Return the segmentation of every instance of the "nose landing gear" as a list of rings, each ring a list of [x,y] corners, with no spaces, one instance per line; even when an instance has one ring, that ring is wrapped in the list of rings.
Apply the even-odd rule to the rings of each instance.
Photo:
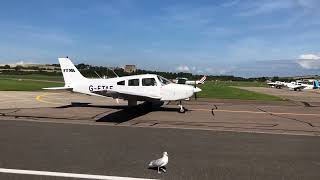
[[[178,112],[181,113],[185,113],[186,109],[182,106],[182,102],[180,100],[179,102],[179,106],[178,104],[179,108]]]

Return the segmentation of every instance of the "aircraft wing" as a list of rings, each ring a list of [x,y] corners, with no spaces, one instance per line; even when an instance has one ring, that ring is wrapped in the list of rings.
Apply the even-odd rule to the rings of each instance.
[[[308,86],[299,85],[295,85],[297,86],[289,87],[289,89],[292,89],[296,91],[297,90],[301,90],[307,87]]]
[[[278,89],[282,89],[280,88],[284,87],[284,84],[275,83],[271,82],[273,83],[267,83],[269,86],[274,87]]]
[[[102,90],[100,91],[92,91],[92,93],[104,96],[109,97],[117,98],[126,100],[131,99],[133,98],[138,100],[139,101],[145,101],[156,100],[160,100],[161,98],[162,97],[154,96],[146,95],[146,94],[139,92],[128,92],[122,91],[106,90]]]
[[[52,87],[48,88],[43,88],[41,89],[48,90],[69,90],[70,91],[74,88],[66,87]]]
[[[195,81],[186,81],[185,84],[192,85],[197,84],[197,82]]]

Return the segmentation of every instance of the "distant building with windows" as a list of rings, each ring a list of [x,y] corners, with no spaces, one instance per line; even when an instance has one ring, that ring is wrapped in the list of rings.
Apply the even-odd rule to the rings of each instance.
[[[124,70],[124,72],[130,73],[134,73],[138,70],[137,69],[135,65],[125,65]]]

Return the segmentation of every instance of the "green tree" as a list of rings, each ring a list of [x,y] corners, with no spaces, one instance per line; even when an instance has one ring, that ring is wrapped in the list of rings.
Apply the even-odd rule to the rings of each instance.
[[[18,64],[15,68],[15,71],[21,71],[21,70],[23,67],[19,65]]]
[[[274,82],[275,81],[279,81],[279,77],[277,76],[275,76],[270,80]]]

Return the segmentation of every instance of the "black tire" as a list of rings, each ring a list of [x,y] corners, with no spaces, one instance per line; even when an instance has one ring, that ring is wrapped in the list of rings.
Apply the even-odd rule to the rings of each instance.
[[[179,108],[178,112],[181,113],[185,113],[185,111],[186,111],[184,107],[180,108]]]

